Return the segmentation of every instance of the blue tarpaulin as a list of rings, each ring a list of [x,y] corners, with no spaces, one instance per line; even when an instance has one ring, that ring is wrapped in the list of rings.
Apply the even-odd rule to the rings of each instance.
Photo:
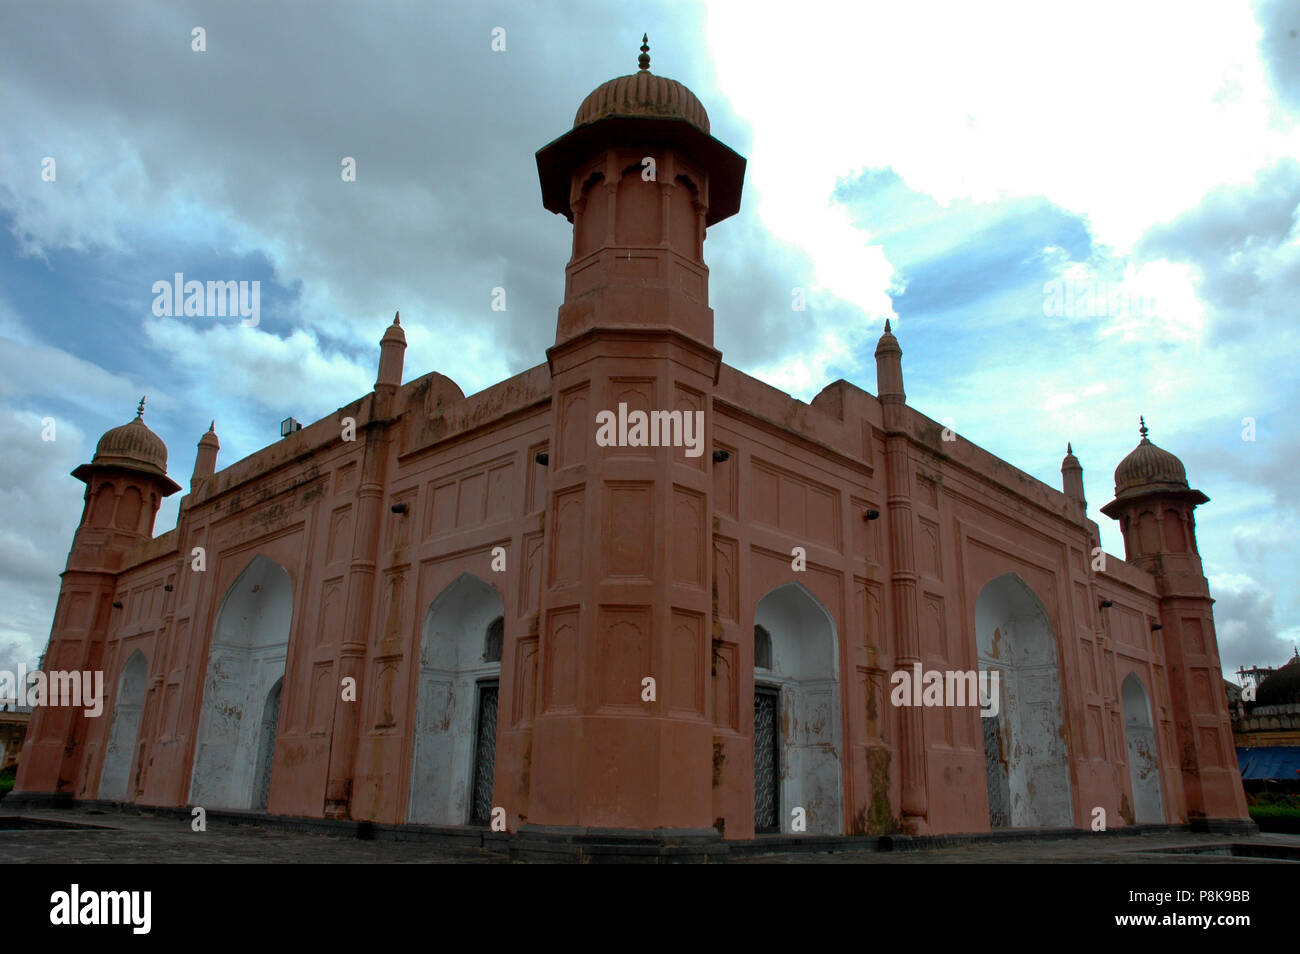
[[[1242,779],[1300,780],[1300,746],[1273,746],[1271,747],[1240,747],[1236,749],[1240,772]]]

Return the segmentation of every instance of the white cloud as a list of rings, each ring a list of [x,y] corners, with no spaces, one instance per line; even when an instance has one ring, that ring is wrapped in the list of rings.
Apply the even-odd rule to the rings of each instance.
[[[751,2],[708,2],[708,35],[721,88],[733,109],[755,129],[748,187],[769,227],[808,250],[829,288],[871,313],[879,313],[890,270],[825,206],[837,179],[864,168],[893,167],[910,187],[947,201],[960,196],[984,200],[1035,194],[1088,217],[1094,237],[1124,254],[1147,228],[1195,205],[1210,187],[1226,182],[1242,182],[1280,156],[1300,154],[1300,129],[1275,107],[1258,49],[1259,29],[1246,7],[1215,2],[1101,0],[1086,8],[1024,0],[1003,3],[801,4],[797,16],[762,14]]]

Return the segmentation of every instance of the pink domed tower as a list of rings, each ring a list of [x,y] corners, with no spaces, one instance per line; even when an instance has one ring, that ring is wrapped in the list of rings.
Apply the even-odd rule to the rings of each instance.
[[[1119,521],[1125,542],[1126,560],[1153,574],[1160,607],[1160,632],[1168,674],[1182,775],[1189,816],[1216,818],[1247,817],[1222,681],[1212,610],[1213,603],[1196,544],[1194,508],[1210,499],[1200,491],[1190,488],[1181,460],[1150,442],[1144,419],[1140,419],[1141,442],[1115,470],[1115,499],[1101,508],[1103,514]]]
[[[593,328],[672,328],[705,345],[713,345],[713,323],[703,251],[706,228],[738,212],[746,160],[712,137],[706,111],[695,95],[680,82],[650,73],[648,47],[643,40],[638,72],[606,82],[592,92],[578,108],[573,129],[536,153],[544,206],[574,223],[572,255],[566,270],[565,300],[558,312],[557,346]]]
[[[43,665],[45,670],[102,670],[105,640],[112,614],[117,611],[114,602],[117,578],[125,551],[152,538],[155,518],[162,498],[182,489],[167,474],[167,447],[143,422],[144,401],[142,397],[134,420],[106,432],[99,440],[92,461],[73,470],[72,475],[86,484],[84,511],[64,571],[54,622]],[[40,706],[34,711],[14,790],[48,792],[71,797],[81,786],[85,762],[86,717],[80,708]]]
[[[544,206],[573,222],[573,243],[554,346],[547,351],[553,386],[546,527],[549,538],[540,615],[541,702],[533,736],[530,825],[699,830],[712,826],[712,726],[706,694],[710,685],[713,467],[711,407],[722,355],[713,348],[713,322],[703,250],[706,228],[738,212],[745,160],[710,135],[708,117],[696,96],[680,83],[651,73],[644,37],[638,72],[598,86],[579,107],[573,129],[536,154]],[[661,415],[653,421],[675,421],[654,430],[649,447],[632,436],[613,444],[597,440],[597,420],[603,413]]]

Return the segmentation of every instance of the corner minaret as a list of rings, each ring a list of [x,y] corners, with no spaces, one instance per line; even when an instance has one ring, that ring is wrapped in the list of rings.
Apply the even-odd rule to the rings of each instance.
[[[113,612],[117,577],[127,551],[152,538],[155,518],[162,499],[182,489],[166,473],[167,447],[143,421],[145,398],[141,398],[134,420],[106,432],[99,441],[91,462],[75,469],[71,474],[86,484],[83,512],[68,558],[44,663],[45,669],[103,671],[106,638]],[[83,783],[86,719],[81,708],[38,706],[33,714],[14,790],[50,793],[70,797]]]
[[[1211,599],[1196,542],[1193,509],[1210,498],[1190,486],[1181,460],[1150,442],[1144,418],[1140,418],[1140,443],[1115,470],[1115,499],[1101,508],[1102,513],[1120,522],[1127,560],[1155,576],[1161,627],[1158,637],[1163,644],[1183,784],[1191,817],[1244,818],[1246,810],[1221,676]]]
[[[698,99],[681,83],[650,73],[648,42],[643,40],[638,72],[601,84],[579,107],[573,129],[536,154],[544,206],[574,223],[555,344],[547,353],[552,380],[551,428],[547,453],[546,556],[537,633],[541,706],[530,729],[500,731],[498,755],[508,747],[528,752],[533,767],[528,781],[497,778],[497,795],[508,806],[526,806],[527,825],[699,830],[712,828],[714,725],[711,704],[713,390],[722,356],[715,348],[703,252],[705,229],[737,212],[745,161],[709,134],[708,117]],[[597,414],[653,414],[667,423],[654,440],[597,440]],[[657,697],[644,696],[646,676],[657,680]],[[509,807],[511,828],[523,822],[524,810]]]

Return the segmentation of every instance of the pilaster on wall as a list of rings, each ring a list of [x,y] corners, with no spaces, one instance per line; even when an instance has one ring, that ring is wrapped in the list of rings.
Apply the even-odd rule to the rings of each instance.
[[[325,818],[353,818],[356,759],[361,728],[361,708],[355,700],[363,697],[368,646],[366,634],[371,633],[383,504],[392,445],[394,421],[386,417],[368,420],[362,428],[360,479],[357,491],[352,553],[348,568],[343,630],[338,644],[335,667],[337,685],[343,686],[345,678],[354,680],[355,696],[346,700],[342,691],[335,694],[329,761],[323,810]],[[391,392],[378,384],[373,409],[376,415],[391,408]]]
[[[903,670],[923,663],[917,590],[919,578],[916,566],[912,498],[911,439],[905,427],[907,411],[901,363],[901,348],[888,323],[876,347],[877,379],[885,436],[885,464],[890,562],[889,596],[897,638],[894,666]],[[902,708],[899,716],[901,760],[901,821],[905,832],[923,834],[930,832],[925,731],[922,708],[910,706]]]
[[[919,577],[916,569],[910,482],[910,439],[898,430],[899,422],[890,419],[901,416],[902,405],[885,405],[885,421],[887,429],[885,460],[890,558],[890,597],[899,648],[894,663],[896,669],[909,670],[915,664],[923,664],[917,594]],[[917,834],[929,833],[928,806],[923,708],[908,705],[900,710],[900,723],[902,823],[905,830]]]

